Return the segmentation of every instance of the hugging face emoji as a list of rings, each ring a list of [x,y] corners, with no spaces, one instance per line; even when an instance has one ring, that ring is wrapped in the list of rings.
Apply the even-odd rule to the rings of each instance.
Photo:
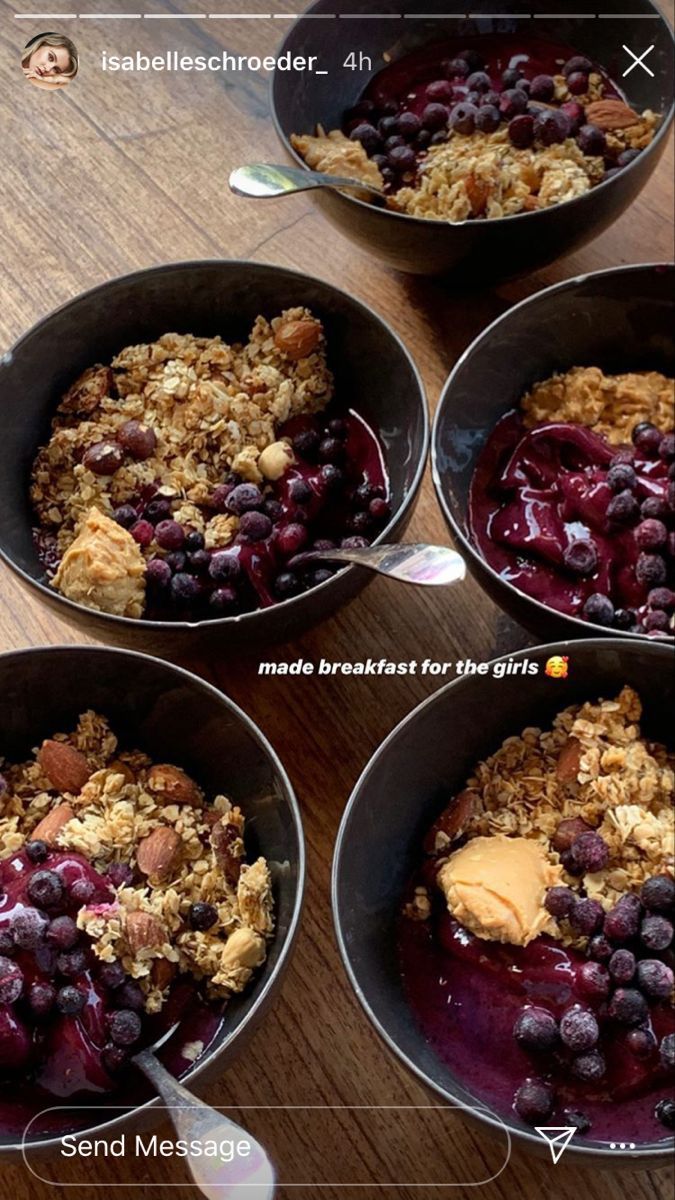
[[[553,655],[547,660],[545,668],[545,674],[550,677],[564,679],[568,677],[568,656]]]

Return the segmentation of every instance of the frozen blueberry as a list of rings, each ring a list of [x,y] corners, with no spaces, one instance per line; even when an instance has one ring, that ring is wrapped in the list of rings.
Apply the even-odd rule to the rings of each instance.
[[[587,576],[593,574],[597,567],[598,559],[597,549],[594,543],[588,539],[578,539],[571,542],[565,549],[563,553],[563,561],[568,570],[581,576]]]
[[[214,589],[209,598],[209,607],[212,613],[218,616],[225,616],[230,615],[238,609],[240,604],[240,599],[236,589],[229,585],[225,585]]]
[[[608,964],[608,969],[611,976],[615,983],[624,984],[631,982],[634,976],[636,968],[636,960],[634,955],[630,950],[623,948],[619,948],[613,953]]]
[[[578,101],[568,101],[561,105],[561,111],[564,112],[570,123],[570,134],[574,136],[585,122],[585,109]]]
[[[609,1006],[609,1015],[621,1023],[629,1025],[638,1025],[646,1020],[648,1013],[648,1007],[647,1002],[641,992],[634,988],[618,987],[612,995]]]
[[[41,870],[35,872],[28,881],[27,890],[28,896],[33,903],[41,908],[54,909],[60,905],[64,896],[64,888],[61,878],[56,872],[49,870]]]
[[[286,558],[290,558],[299,553],[304,547],[308,539],[308,532],[306,526],[293,522],[284,527],[278,529],[276,536],[276,543],[280,554]]]
[[[26,844],[25,851],[30,861],[35,864],[42,862],[47,858],[49,851],[48,844],[39,839],[30,841]]]
[[[625,631],[634,630],[636,623],[636,615],[634,610],[620,608],[615,610],[614,619],[613,624],[614,628]]]
[[[560,1037],[564,1045],[569,1049],[577,1053],[581,1053],[595,1047],[599,1037],[599,1027],[595,1014],[579,1005],[575,1005],[563,1013],[560,1022]]]
[[[134,1044],[139,1039],[142,1029],[141,1019],[137,1012],[129,1009],[121,1009],[110,1014],[108,1019],[110,1037],[114,1044],[123,1047]]]
[[[520,1045],[529,1050],[542,1051],[549,1051],[558,1043],[558,1026],[555,1017],[546,1009],[539,1007],[533,1006],[523,1009],[517,1018],[513,1028],[513,1035]]]
[[[167,589],[171,581],[172,574],[170,565],[163,559],[157,557],[148,561],[146,568],[146,581],[152,590],[158,592]]]
[[[192,553],[203,550],[205,545],[204,535],[200,531],[192,529],[185,533],[184,548],[187,552]]]
[[[370,544],[369,539],[358,535],[354,535],[342,539],[340,543],[341,548],[348,549],[354,549],[366,547]]]
[[[432,133],[446,129],[448,124],[448,109],[445,105],[437,103],[429,103],[422,112],[421,117],[423,126]]]
[[[46,940],[60,951],[68,951],[76,944],[79,934],[76,922],[72,917],[65,915],[57,917],[51,921],[46,933]]]
[[[144,519],[154,525],[164,519],[169,517],[171,512],[171,501],[166,497],[160,496],[156,496],[145,505],[143,512]]]
[[[344,442],[340,439],[332,437],[328,437],[323,439],[320,443],[319,448],[319,458],[322,463],[338,464],[343,461],[345,454]]]
[[[671,432],[662,435],[658,453],[661,460],[668,463],[675,461],[675,433]]]
[[[222,550],[212,554],[209,569],[209,574],[212,579],[217,582],[231,582],[239,578],[241,574],[241,565],[237,555],[228,551]]]
[[[613,947],[604,934],[597,934],[589,940],[587,951],[589,956],[593,961],[601,963],[607,963],[611,957],[613,952]]]
[[[115,888],[130,885],[133,881],[133,872],[131,868],[128,864],[120,862],[114,862],[108,866],[105,872],[106,877]]]
[[[247,541],[254,542],[264,541],[271,535],[273,527],[272,522],[269,517],[262,513],[257,511],[251,511],[243,514],[240,520],[238,533],[241,538]]]
[[[475,120],[475,127],[478,131],[488,134],[496,131],[500,124],[500,113],[498,107],[494,105],[487,104],[481,106],[478,110]]]
[[[408,111],[404,111],[396,120],[397,132],[408,140],[413,140],[418,136],[422,129],[422,123],[419,117],[415,113]],[[451,89],[446,81],[440,81],[441,84],[451,92]],[[435,97],[439,100],[443,97]]]
[[[537,1122],[550,1116],[554,1103],[554,1094],[550,1085],[543,1080],[533,1079],[527,1079],[517,1090],[514,1100],[514,1107],[519,1116],[525,1121],[533,1125]]]
[[[154,537],[154,526],[147,520],[143,519],[135,522],[131,527],[129,531],[136,542],[143,548],[149,547]]]
[[[603,870],[609,859],[609,847],[602,837],[596,831],[588,831],[580,834],[572,844],[571,849],[572,857],[584,873],[593,873]]]
[[[516,87],[506,89],[501,93],[499,106],[503,119],[510,122],[513,118],[526,112],[528,104],[528,98],[525,92],[521,89]]]
[[[608,504],[606,512],[608,519],[619,524],[633,524],[637,519],[640,512],[640,506],[634,494],[628,489],[624,490],[614,495]]]
[[[653,951],[662,951],[668,949],[673,940],[673,923],[662,915],[648,915],[642,922],[640,929],[640,939],[646,948]]]
[[[317,586],[326,582],[333,577],[334,573],[335,572],[328,568],[319,568],[309,574],[308,581],[311,586]]]
[[[59,989],[56,995],[56,1007],[63,1015],[74,1015],[80,1012],[83,1008],[86,1002],[86,997],[84,992],[74,985],[65,985]]]
[[[604,156],[606,149],[606,137],[604,132],[598,126],[591,124],[586,124],[581,126],[576,136],[577,144],[584,154],[590,156]]]
[[[320,440],[320,434],[315,429],[306,429],[295,435],[292,440],[293,449],[299,457],[307,459],[312,459],[317,452]]]
[[[113,512],[113,519],[121,526],[126,529],[130,529],[132,525],[138,520],[138,514],[136,510],[132,505],[127,503],[119,506]]]
[[[187,564],[187,555],[181,550],[167,553],[165,557],[165,561],[173,574],[185,572]]]
[[[198,931],[205,931],[211,928],[216,922],[218,918],[218,913],[214,906],[206,902],[197,902],[191,905],[188,914],[188,921],[192,929]]]
[[[548,889],[545,899],[545,907],[550,914],[557,918],[563,918],[568,916],[575,901],[575,894],[570,888],[562,886],[557,886]]]
[[[439,79],[432,82],[425,87],[425,96],[428,101],[433,103],[450,104],[454,97],[454,88],[448,79]]]
[[[406,145],[395,147],[388,152],[388,161],[392,169],[399,175],[407,175],[412,173],[416,170],[417,160],[415,152],[411,147]],[[324,441],[331,441],[335,439],[324,439]],[[320,447],[320,457],[322,452]]]
[[[667,543],[668,535],[668,531],[664,523],[657,519],[650,518],[642,521],[635,529],[633,535],[638,546],[643,550],[658,550]]]
[[[617,462],[609,468],[607,473],[606,482],[614,492],[619,492],[626,489],[633,490],[637,483],[637,475],[632,465],[627,462]]]
[[[177,551],[182,549],[185,539],[185,532],[182,526],[176,521],[171,519],[159,521],[155,528],[155,538],[159,546],[163,549],[169,551]]]
[[[56,998],[56,990],[53,985],[47,982],[39,981],[34,981],[30,986],[28,993],[28,1003],[34,1018],[41,1019],[47,1016],[53,1009]]]
[[[296,595],[301,590],[301,583],[297,576],[294,572],[287,571],[279,574],[274,581],[274,590],[277,596],[281,599],[286,599]]]
[[[589,85],[589,80],[588,75],[581,71],[570,72],[567,78],[567,86],[572,95],[583,95],[587,93]]]
[[[580,966],[577,975],[577,985],[580,992],[589,999],[604,999],[610,992],[610,977],[607,968],[599,962],[587,961]]]
[[[611,626],[614,616],[614,606],[609,597],[602,593],[597,592],[591,594],[584,603],[583,610],[583,614],[586,619],[594,623],[606,626]]]
[[[657,456],[660,448],[662,435],[659,429],[650,422],[639,422],[632,430],[632,440],[635,447],[646,457],[651,458]]]
[[[648,604],[652,607],[666,611],[671,611],[675,606],[675,592],[668,588],[662,587],[650,590],[647,599]],[[675,904],[675,882],[668,877],[662,876],[660,878],[666,878],[672,887],[673,897],[670,903]],[[651,903],[648,907],[654,908],[659,907]]]
[[[672,1071],[675,1067],[675,1034],[672,1033],[665,1036],[660,1043],[659,1052],[662,1065],[668,1070]]]
[[[665,1098],[657,1103],[654,1110],[656,1118],[669,1130],[675,1130],[675,1101],[669,1098]]]
[[[258,509],[262,506],[263,500],[262,494],[256,485],[249,483],[241,483],[233,488],[226,500],[226,510],[236,516],[241,516],[246,512]]]
[[[637,970],[638,984],[645,995],[657,999],[667,999],[673,990],[674,982],[673,970],[659,959],[643,959],[638,963]]]
[[[566,1126],[574,1127],[580,1135],[587,1134],[591,1127],[591,1121],[582,1111],[566,1108],[563,1112],[564,1121]]]
[[[230,485],[222,484],[215,487],[209,498],[208,502],[209,506],[217,512],[223,514],[227,511],[227,500],[233,489]]]
[[[187,554],[186,569],[189,573],[196,574],[202,574],[209,571],[211,560],[211,554],[206,549],[201,549]],[[259,514],[246,514],[247,517],[258,515]]]
[[[452,130],[460,134],[467,136],[471,135],[474,131],[476,118],[478,111],[475,105],[468,102],[462,102],[454,106],[450,114],[450,126]]]
[[[9,928],[0,929],[0,955],[8,956],[13,953],[15,949],[15,945]]]
[[[661,555],[642,551],[638,557],[635,569],[635,574],[638,582],[650,588],[661,586],[667,581],[667,570],[665,560]]]
[[[549,75],[545,74],[541,74],[534,77],[530,84],[530,95],[531,99],[546,103],[553,98],[555,90],[555,84],[553,78]]]
[[[0,956],[0,1003],[11,1005],[19,998],[23,990],[24,982],[23,972],[18,964],[8,957]]]
[[[183,572],[179,572],[172,577],[170,589],[172,599],[177,605],[184,606],[194,602],[199,597],[201,590],[199,582],[190,574]]]
[[[88,963],[88,957],[86,951],[80,948],[76,948],[58,955],[56,965],[59,972],[67,977],[75,978],[80,975],[87,969]]]
[[[615,906],[605,915],[604,932],[609,940],[615,942],[625,942],[637,934],[641,915],[641,905],[638,896],[631,894],[622,896]]]
[[[523,78],[521,70],[518,68],[506,68],[502,73],[502,81],[504,88],[515,88],[520,80]]]
[[[360,142],[367,154],[370,155],[377,153],[381,146],[381,137],[377,129],[372,125],[363,121],[355,127],[349,135],[351,140]]]
[[[470,73],[470,68],[466,59],[459,56],[451,60],[447,60],[443,65],[444,70],[449,79],[456,78],[465,79]]]
[[[104,964],[99,968],[98,977],[104,987],[113,990],[120,988],[125,983],[126,977],[122,964],[118,959]]]
[[[126,1064],[128,1060],[128,1053],[121,1047],[110,1045],[104,1048],[101,1055],[102,1062],[105,1069],[109,1074],[114,1075],[118,1073]]]
[[[525,149],[532,145],[534,138],[534,119],[530,114],[522,113],[511,119],[508,126],[508,132],[511,143],[517,148]]]
[[[640,893],[641,900],[645,907],[656,912],[668,912],[675,904],[675,879],[664,874],[649,877],[642,886]]]
[[[570,121],[562,110],[545,110],[539,113],[535,119],[535,139],[545,147],[564,142],[570,133]]]
[[[668,615],[664,612],[654,609],[645,615],[643,619],[643,626],[645,630],[649,632],[653,631],[668,632],[670,625]]]
[[[572,72],[579,71],[588,74],[593,70],[593,64],[586,56],[576,55],[567,60],[562,69],[566,79]]]
[[[574,1075],[578,1078],[586,1082],[594,1082],[598,1081],[604,1077],[606,1070],[606,1063],[602,1054],[596,1050],[592,1050],[589,1052],[580,1054],[573,1060],[571,1069]]]
[[[631,1053],[638,1058],[647,1058],[652,1053],[656,1046],[656,1040],[652,1032],[646,1028],[635,1028],[628,1031],[626,1035],[626,1044]]]
[[[405,139],[400,134],[394,134],[386,139],[384,146],[384,148],[387,153],[387,162],[389,153],[396,148],[405,147],[406,145]]]
[[[142,989],[140,985],[136,980],[130,979],[126,979],[117,992],[115,996],[115,1003],[126,1009],[132,1009],[136,1011],[143,1011],[145,1007],[145,997]]]

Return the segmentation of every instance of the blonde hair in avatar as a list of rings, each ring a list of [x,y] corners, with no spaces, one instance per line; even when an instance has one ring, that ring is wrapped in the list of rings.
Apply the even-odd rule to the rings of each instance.
[[[52,90],[66,86],[77,75],[79,64],[78,50],[72,40],[64,35],[52,32],[46,32],[31,39],[23,49],[21,64],[26,79],[34,85],[45,89]],[[67,53],[67,63],[65,67],[40,65],[37,59],[53,58],[56,65],[58,49]]]

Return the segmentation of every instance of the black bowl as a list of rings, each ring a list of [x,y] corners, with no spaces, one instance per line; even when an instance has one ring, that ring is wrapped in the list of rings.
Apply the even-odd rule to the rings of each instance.
[[[675,685],[668,648],[651,643],[589,640],[538,647],[509,656],[516,662],[526,659],[539,665],[538,675],[506,675],[498,680],[476,675],[458,679],[421,704],[393,730],[368,763],[349,800],[338,834],[333,867],[333,909],[339,947],[352,985],[369,1019],[390,1048],[412,1072],[446,1101],[460,1108],[466,1117],[503,1134],[505,1123],[511,1135],[530,1150],[549,1155],[544,1142],[515,1118],[500,1120],[489,1111],[476,1110],[476,1098],[433,1051],[413,1019],[400,980],[395,939],[397,917],[406,884],[422,859],[422,839],[453,793],[460,789],[478,761],[496,750],[504,738],[530,726],[544,727],[560,709],[580,701],[616,694],[625,683],[634,686],[644,701],[643,728],[650,738],[673,741],[668,712],[675,700]],[[631,1153],[610,1149],[606,1143],[574,1139],[566,1153],[566,1160],[576,1158],[578,1165],[631,1166],[646,1169],[664,1165],[672,1158],[668,1141],[643,1146]],[[545,661],[553,654],[569,655],[569,678],[553,680],[544,674]]]
[[[435,418],[432,439],[432,474],[446,522],[466,552],[468,566],[496,604],[527,629],[542,638],[579,637],[601,634],[624,638],[648,636],[621,632],[557,612],[520,591],[489,566],[474,546],[468,532],[468,495],[478,456],[499,419],[518,404],[528,389],[536,382],[578,366],[598,366],[610,373],[649,369],[675,375],[675,347],[673,343],[673,266],[646,265],[618,268],[578,277],[547,289],[512,307],[489,327],[468,347],[457,363],[444,388]]]
[[[44,319],[23,336],[0,363],[0,394],[3,414],[0,433],[0,556],[25,584],[62,617],[102,640],[169,655],[209,648],[240,649],[296,636],[355,596],[370,579],[371,573],[351,566],[310,591],[266,609],[239,616],[192,623],[183,621],[153,622],[101,614],[69,601],[43,582],[44,574],[32,542],[29,476],[36,449],[48,439],[50,420],[63,392],[89,364],[108,361],[126,345],[153,340],[167,331],[244,340],[258,313],[271,316],[288,307],[308,305],[324,323],[338,393],[380,433],[391,483],[393,517],[377,541],[395,541],[407,525],[424,469],[428,447],[428,417],[422,382],[405,347],[389,327],[365,305],[326,283],[275,266],[235,261],[202,261],[155,267],[108,282],[74,299]]]
[[[282,52],[320,56],[320,66],[329,73],[275,71],[272,87],[272,106],[277,131],[289,155],[302,165],[303,161],[290,144],[291,134],[312,133],[318,123],[329,129],[340,127],[343,112],[354,103],[372,76],[386,65],[423,46],[452,38],[525,30],[567,44],[606,66],[617,81],[631,61],[622,48],[624,42],[640,50],[655,44],[648,61],[655,77],[636,66],[624,84],[630,100],[641,111],[648,108],[663,115],[661,127],[649,148],[626,169],[576,200],[540,211],[492,220],[472,221],[456,225],[394,213],[344,194],[324,189],[313,193],[324,214],[350,239],[394,268],[422,275],[436,275],[461,270],[463,279],[502,279],[532,271],[560,257],[597,236],[626,210],[649,178],[662,153],[673,112],[672,35],[667,23],[650,0],[621,0],[610,3],[609,12],[659,17],[653,20],[587,19],[572,16],[520,21],[494,15],[513,11],[513,4],[506,0],[487,5],[490,16],[447,21],[447,0],[424,1],[424,16],[416,17],[408,0],[394,0],[381,10],[406,19],[356,19],[356,15],[379,11],[371,0],[349,0],[340,6],[340,21],[316,19],[336,11],[334,0],[319,0],[306,11],[312,18],[294,22],[283,44]],[[343,66],[350,52],[370,58],[371,66],[353,70]],[[550,0],[534,0],[526,9],[535,14],[551,13]]]
[[[13,652],[0,656],[0,756],[16,761],[29,756],[33,747],[54,732],[73,727],[79,714],[90,708],[108,716],[123,745],[143,749],[157,761],[172,761],[187,769],[209,794],[223,793],[240,805],[246,818],[246,842],[249,861],[260,855],[267,857],[272,872],[275,906],[275,932],[266,961],[248,989],[228,1004],[222,1027],[201,1062],[183,1078],[191,1088],[218,1078],[240,1052],[275,999],[289,959],[300,919],[305,873],[304,844],[300,812],[290,782],[277,755],[257,726],[231,701],[213,687],[188,672],[152,658],[126,651],[89,647],[64,647]],[[103,1119],[97,1106],[110,1098],[91,1095],[92,1118],[82,1117],[82,1130],[110,1133],[145,1118],[155,1102],[149,1101],[129,1114],[112,1110]],[[28,1135],[26,1148],[43,1151],[56,1144],[55,1137]],[[15,1140],[0,1134],[0,1151],[16,1150]]]

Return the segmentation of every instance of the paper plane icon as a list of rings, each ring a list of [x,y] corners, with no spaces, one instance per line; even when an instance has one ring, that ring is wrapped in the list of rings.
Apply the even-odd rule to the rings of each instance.
[[[574,1135],[577,1131],[576,1127],[535,1127],[536,1131],[548,1143],[550,1150],[552,1159],[554,1166],[559,1161]]]

